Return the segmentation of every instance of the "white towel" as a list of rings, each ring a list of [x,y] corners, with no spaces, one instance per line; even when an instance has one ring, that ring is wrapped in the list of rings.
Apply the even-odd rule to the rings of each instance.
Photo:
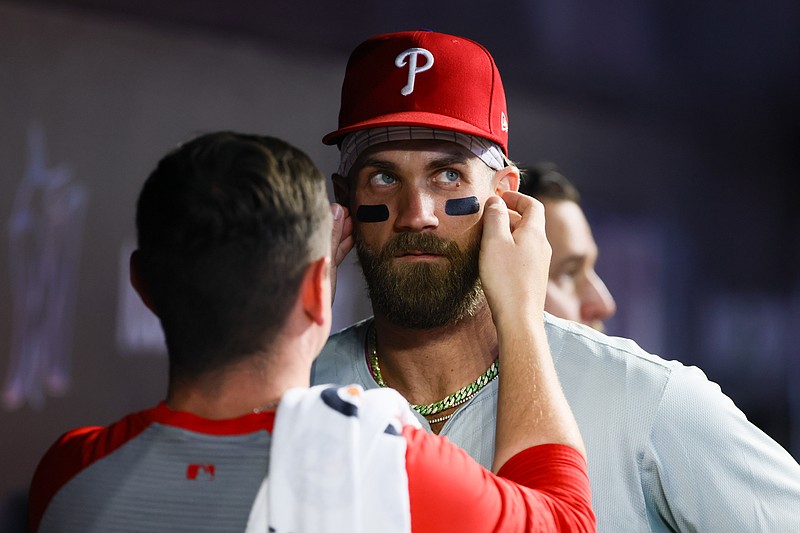
[[[367,532],[408,533],[410,529],[410,512],[407,475],[405,467],[406,440],[401,435],[402,427],[407,425],[420,426],[401,394],[391,389],[376,389],[365,391],[358,385],[343,387],[321,385],[309,389],[297,388],[286,392],[277,411],[270,452],[269,473],[256,499],[248,526],[248,531],[268,531],[277,533],[332,532]]]

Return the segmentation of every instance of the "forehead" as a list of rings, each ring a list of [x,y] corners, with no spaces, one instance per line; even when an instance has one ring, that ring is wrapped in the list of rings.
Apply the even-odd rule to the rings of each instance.
[[[596,253],[596,245],[590,227],[581,207],[573,201],[565,200],[543,199],[542,202],[545,207],[545,222],[547,236],[553,250],[554,255],[559,253],[589,255]]]
[[[487,171],[491,171],[481,160],[466,148],[454,142],[439,140],[403,140],[401,141],[390,141],[372,146],[363,151],[355,161],[351,173],[358,173],[363,167],[379,162],[390,163],[396,165],[426,165],[446,161],[456,164],[463,164],[469,166],[484,167]]]

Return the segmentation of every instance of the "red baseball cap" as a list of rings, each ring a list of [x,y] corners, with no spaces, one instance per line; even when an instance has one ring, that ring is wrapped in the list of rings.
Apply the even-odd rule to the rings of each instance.
[[[342,87],[339,129],[324,136],[323,143],[330,145],[339,144],[346,135],[356,131],[384,126],[417,126],[451,130],[484,138],[498,144],[507,156],[508,122],[505,95],[499,72],[491,55],[483,46],[469,39],[430,31],[411,31],[380,35],[366,40],[353,51],[348,62]]]

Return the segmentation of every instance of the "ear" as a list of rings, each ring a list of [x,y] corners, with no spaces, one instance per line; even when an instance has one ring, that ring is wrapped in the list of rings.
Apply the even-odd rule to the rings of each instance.
[[[334,173],[332,177],[333,188],[335,201],[345,207],[350,207],[350,181],[348,177]]]
[[[494,191],[499,197],[504,192],[509,190],[514,191],[518,191],[520,180],[520,175],[519,170],[516,166],[509,165],[496,172],[493,179],[494,187]]]
[[[308,318],[318,325],[323,325],[330,315],[331,302],[330,257],[325,256],[312,262],[307,268],[300,290],[303,309]]]
[[[142,276],[141,269],[142,258],[140,250],[135,250],[131,255],[129,262],[130,280],[131,284],[145,305],[149,309],[158,316],[147,286]]]

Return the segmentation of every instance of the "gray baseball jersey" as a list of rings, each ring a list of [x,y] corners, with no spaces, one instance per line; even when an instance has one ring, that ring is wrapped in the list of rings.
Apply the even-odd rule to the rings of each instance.
[[[696,367],[690,367],[647,353],[631,340],[606,336],[585,326],[546,314],[545,323],[549,344],[563,389],[579,425],[587,450],[593,501],[600,532],[663,532],[674,531],[781,532],[800,531],[800,466],[786,450],[748,421],[730,399]],[[450,417],[441,432],[487,468],[491,466],[494,448],[497,387],[496,379]],[[331,336],[312,372],[312,383],[358,383],[367,388],[378,387],[366,363],[365,341],[369,319]]]

